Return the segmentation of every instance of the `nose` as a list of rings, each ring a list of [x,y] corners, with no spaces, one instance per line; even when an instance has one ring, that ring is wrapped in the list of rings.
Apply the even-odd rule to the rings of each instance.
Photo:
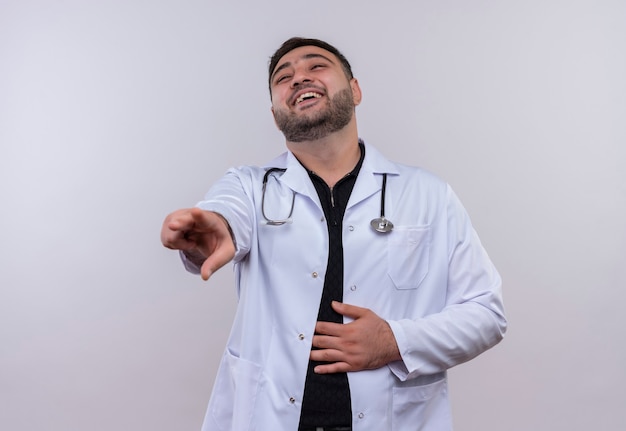
[[[298,68],[294,73],[294,75],[291,82],[291,86],[292,88],[296,88],[301,85],[303,84],[312,82],[312,80],[308,74],[307,74],[305,69],[301,68]]]

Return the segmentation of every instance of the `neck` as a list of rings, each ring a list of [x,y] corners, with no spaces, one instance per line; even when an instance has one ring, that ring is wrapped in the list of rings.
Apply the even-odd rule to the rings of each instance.
[[[350,125],[339,131],[318,140],[313,141],[293,142],[287,142],[287,147],[307,169],[314,172],[327,183],[328,187],[333,187],[340,179],[353,170],[360,158],[360,149],[358,143],[358,133],[355,124],[350,123],[355,127],[349,127]]]

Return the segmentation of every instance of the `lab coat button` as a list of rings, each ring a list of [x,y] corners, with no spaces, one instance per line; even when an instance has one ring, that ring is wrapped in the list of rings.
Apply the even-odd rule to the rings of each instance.
[[[299,340],[304,340],[305,338],[304,334],[300,333],[298,336]]]
[[[296,400],[295,399],[294,397],[290,397],[289,400],[290,403],[293,404],[294,404]]]
[[[317,278],[318,277],[318,273],[317,272],[313,272],[312,275],[313,278]]]

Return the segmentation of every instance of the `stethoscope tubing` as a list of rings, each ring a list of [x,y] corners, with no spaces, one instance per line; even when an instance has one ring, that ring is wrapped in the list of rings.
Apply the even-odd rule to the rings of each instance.
[[[370,224],[373,229],[377,232],[382,233],[388,233],[392,231],[394,226],[392,222],[385,218],[385,202],[386,190],[387,174],[383,172],[383,176],[381,192],[380,217],[371,220]]]
[[[270,174],[274,172],[285,172],[287,168],[279,168],[275,167],[267,170],[263,177],[262,188],[261,213],[267,224],[271,226],[280,226],[285,224],[291,222],[291,217],[293,213],[295,202],[295,192],[292,192],[292,198],[290,211],[288,216],[286,219],[276,220],[268,218],[265,213],[265,200],[266,190],[268,179]]]
[[[295,199],[295,190],[292,194],[291,208],[287,218],[278,220],[268,218],[265,212],[265,198],[268,179],[270,174],[274,172],[286,172],[286,168],[280,168],[274,167],[268,169],[263,176],[262,187],[261,212],[266,224],[272,226],[280,226],[291,222],[291,217],[294,211]],[[376,232],[383,233],[388,233],[392,231],[394,226],[392,222],[385,218],[385,206],[386,190],[387,174],[383,172],[383,176],[381,192],[380,217],[371,220],[370,225]]]

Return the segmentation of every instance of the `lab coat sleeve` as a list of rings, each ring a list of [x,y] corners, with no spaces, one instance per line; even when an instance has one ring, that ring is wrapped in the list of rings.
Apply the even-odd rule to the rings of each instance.
[[[448,185],[445,216],[447,225],[448,271],[447,286],[443,285],[441,289],[447,289],[445,307],[439,312],[421,318],[389,321],[403,360],[389,364],[391,371],[402,381],[423,375],[439,373],[473,358],[495,345],[503,338],[507,324],[504,314],[501,290],[501,278],[488,256],[471,224],[469,217],[457,197]]]
[[[252,200],[252,194],[253,174],[249,168],[230,168],[226,174],[211,187],[203,199],[196,206],[204,210],[211,211],[218,213],[227,221],[231,229],[236,248],[235,256],[233,260],[237,262],[243,259],[250,249],[250,245],[254,223],[254,210]],[[199,275],[200,269],[181,252],[181,258],[187,271]]]

